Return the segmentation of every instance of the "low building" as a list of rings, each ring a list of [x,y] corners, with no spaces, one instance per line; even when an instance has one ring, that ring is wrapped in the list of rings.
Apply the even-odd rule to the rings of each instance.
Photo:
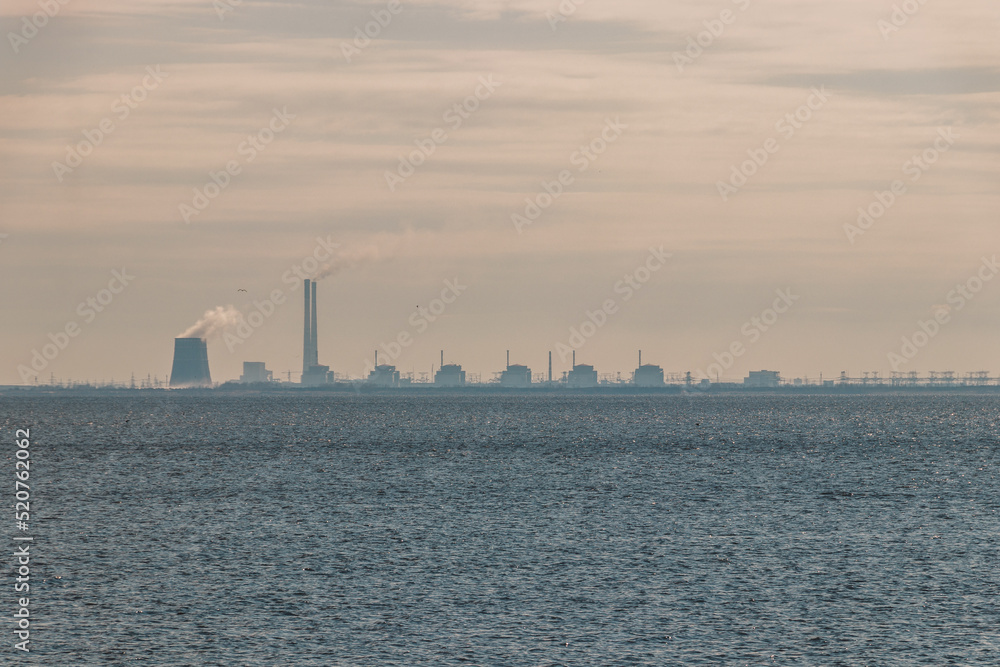
[[[379,365],[369,373],[367,380],[368,384],[382,388],[395,388],[399,386],[400,382],[400,375],[395,366],[387,365]]]
[[[751,371],[748,377],[744,379],[744,386],[754,388],[775,388],[779,387],[781,378],[779,371],[760,370],[762,371]]]
[[[507,388],[525,388],[530,386],[532,381],[531,372],[530,368],[522,365],[509,365],[506,370],[501,373],[500,380],[500,386]]]
[[[574,365],[572,370],[567,374],[567,385],[571,388],[592,388],[598,386],[598,374],[592,365]]]
[[[466,381],[466,374],[461,365],[449,364],[441,367],[435,374],[434,382],[435,386],[452,387],[464,386]]]
[[[243,373],[240,378],[239,383],[260,383],[273,381],[273,372],[266,369],[265,362],[243,362]]]
[[[309,386],[311,387],[322,386],[334,383],[334,373],[330,370],[329,366],[321,365],[311,365],[302,376],[301,382],[303,386]]]
[[[634,374],[634,384],[638,387],[664,387],[664,371],[660,366],[647,364],[638,367]]]

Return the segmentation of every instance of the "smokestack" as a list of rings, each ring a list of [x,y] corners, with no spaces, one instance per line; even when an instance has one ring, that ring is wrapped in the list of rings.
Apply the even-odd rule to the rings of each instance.
[[[307,278],[304,282],[304,328],[303,351],[303,375],[308,371],[311,361],[311,334],[310,303],[311,281]]]
[[[552,381],[552,353],[550,350],[548,357],[548,382],[551,383]]]
[[[311,294],[311,365],[318,365],[318,339],[317,306],[317,282],[313,280]]]
[[[175,338],[175,349],[171,374],[169,383],[170,387],[199,387],[212,385],[208,361],[206,340],[199,338]]]
[[[441,354],[441,366],[443,369],[444,363],[444,352],[442,349]]]
[[[642,352],[640,349],[638,354],[639,358],[639,366],[641,369],[642,365]]]
[[[507,354],[506,367],[509,371],[510,366],[509,359],[509,350],[507,350]]]
[[[576,351],[574,350],[572,354],[572,363],[574,370],[576,366]]]
[[[375,353],[375,364],[376,370],[378,367],[378,351],[376,348]]]

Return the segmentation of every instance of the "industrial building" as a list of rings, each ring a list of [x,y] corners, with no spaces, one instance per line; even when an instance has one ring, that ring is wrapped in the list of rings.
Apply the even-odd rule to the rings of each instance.
[[[435,374],[434,381],[434,385],[445,387],[457,387],[466,385],[466,374],[461,365],[450,364],[442,366]]]
[[[598,375],[593,366],[581,364],[582,365],[575,365],[571,371],[567,374],[567,383],[570,388],[592,388],[598,386]]]
[[[648,388],[661,387],[665,386],[664,379],[664,371],[660,366],[651,364],[643,365],[642,360],[642,352],[640,349],[638,360],[638,367],[634,373],[633,378],[633,382],[636,387]],[[690,384],[690,372],[688,375],[688,384]]]
[[[304,386],[315,387],[334,383],[334,375],[329,366],[316,364],[311,366],[302,376],[301,383]]]
[[[381,388],[397,388],[400,384],[400,375],[395,366],[387,365],[377,365],[369,374],[367,381],[370,385]]]
[[[176,338],[172,370],[171,372],[169,386],[173,388],[196,387],[206,387],[212,385],[207,352],[207,344],[205,340],[200,338]]]
[[[634,373],[634,382],[635,386],[644,388],[661,387],[665,386],[663,368],[657,365],[648,364],[639,366]]]
[[[442,387],[460,387],[466,385],[466,374],[461,365],[451,364],[446,365],[444,362],[444,352],[442,349],[441,356],[441,365],[434,378],[434,385]]]
[[[532,381],[531,371],[528,367],[521,365],[510,365],[510,354],[508,349],[506,369],[500,374],[500,386],[507,388],[526,388],[530,386]]]
[[[776,371],[760,370],[762,371],[750,371],[748,377],[744,379],[744,386],[754,388],[778,388],[780,384],[780,373]]]
[[[567,386],[571,388],[593,388],[598,386],[598,375],[593,366],[584,364],[576,365],[576,354],[574,350],[573,355],[573,363],[572,370],[566,375]]]
[[[318,361],[317,288],[317,281],[306,279],[304,283],[304,327],[303,350],[303,369],[300,383],[305,386],[320,386],[334,383],[334,374],[328,366],[320,365]]]
[[[265,362],[243,362],[243,373],[240,378],[239,382],[244,384],[269,382],[273,381],[273,372],[266,369]]]

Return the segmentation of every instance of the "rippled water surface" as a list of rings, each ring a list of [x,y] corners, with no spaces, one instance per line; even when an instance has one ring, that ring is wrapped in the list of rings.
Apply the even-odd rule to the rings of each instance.
[[[13,471],[13,428],[31,426],[33,439],[33,651],[26,664],[54,665],[1000,665],[997,454],[1000,431],[1000,399],[988,396],[816,397],[283,397],[186,396],[175,393],[140,397],[0,398],[4,466]],[[6,557],[3,610],[13,610],[11,559]]]

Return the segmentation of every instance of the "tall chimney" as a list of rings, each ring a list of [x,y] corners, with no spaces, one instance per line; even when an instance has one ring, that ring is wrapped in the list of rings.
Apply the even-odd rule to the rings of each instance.
[[[317,305],[317,282],[313,280],[311,294],[311,365],[318,365],[318,338]]]
[[[507,356],[506,367],[509,371],[510,366],[509,359],[509,350],[507,350]]]
[[[444,352],[442,349],[441,354],[441,368],[443,368],[444,364]]]
[[[548,380],[550,384],[552,381],[552,353],[550,350],[548,357]]]
[[[572,362],[573,368],[575,371],[576,365],[576,351],[574,350],[572,354]]]
[[[639,350],[639,366],[641,369],[642,365],[642,352],[643,351]]]
[[[304,282],[304,327],[303,350],[303,375],[307,372],[311,364],[311,334],[310,303],[311,281],[307,278]]]

